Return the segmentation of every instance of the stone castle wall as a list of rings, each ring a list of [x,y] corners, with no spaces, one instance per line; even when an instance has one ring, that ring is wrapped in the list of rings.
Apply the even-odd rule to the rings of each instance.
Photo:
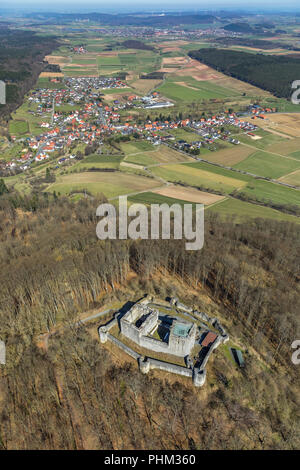
[[[193,384],[197,387],[203,386],[206,380],[206,366],[209,359],[214,350],[222,343],[228,341],[229,337],[217,318],[211,318],[204,313],[187,307],[180,303],[176,298],[171,300],[171,305],[175,305],[178,309],[184,311],[187,316],[194,320],[198,318],[212,325],[219,333],[216,339],[211,345],[202,361],[200,367],[183,367],[176,364],[162,361],[148,357],[146,358],[129,347],[108,332],[118,321],[117,316],[105,325],[99,328],[99,334],[100,340],[103,344],[108,340],[115,344],[122,350],[134,359],[138,361],[139,367],[142,373],[147,373],[152,369],[158,369],[184,376],[192,378]],[[146,297],[123,316],[120,320],[120,324],[121,332],[130,339],[146,349],[161,353],[165,353],[180,356],[188,356],[195,343],[197,327],[194,323],[187,337],[181,337],[173,334],[171,329],[168,343],[163,342],[147,335],[154,329],[158,322],[159,312],[155,309],[151,308],[146,304],[152,301]],[[141,315],[148,315],[139,328],[134,324]]]

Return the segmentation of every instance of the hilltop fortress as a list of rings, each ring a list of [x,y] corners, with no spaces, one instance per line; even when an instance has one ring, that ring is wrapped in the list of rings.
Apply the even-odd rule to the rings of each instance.
[[[99,328],[99,335],[101,343],[106,343],[109,339],[121,349],[138,361],[139,367],[142,373],[147,373],[152,369],[159,369],[189,377],[193,380],[194,385],[198,387],[204,385],[206,378],[206,365],[212,353],[219,345],[228,341],[229,337],[224,329],[216,318],[211,318],[204,313],[193,309],[180,303],[177,298],[170,299],[169,304],[154,302],[151,296],[146,296],[124,313],[117,312],[113,320]],[[185,367],[179,365],[171,360],[176,357],[184,361]],[[145,355],[135,351],[135,344],[139,351],[145,350]],[[117,335],[109,333],[113,329],[117,331]],[[150,357],[151,351],[156,357]],[[158,357],[163,354],[163,361]]]

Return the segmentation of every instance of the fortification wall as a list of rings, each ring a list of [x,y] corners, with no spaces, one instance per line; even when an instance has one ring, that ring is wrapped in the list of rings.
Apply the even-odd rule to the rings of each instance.
[[[147,358],[150,363],[150,369],[158,369],[188,377],[192,378],[192,370],[175,364],[170,363],[166,363],[166,362],[151,358]]]
[[[130,348],[116,338],[110,334],[108,332],[107,337],[107,338],[115,344],[121,349],[125,352],[132,357],[137,360],[141,357],[141,355]]]
[[[204,370],[210,357],[213,352],[222,342],[222,337],[220,336],[219,335],[211,345],[204,359],[201,364],[200,369],[200,370]]]
[[[156,339],[151,337],[144,336],[140,338],[140,343],[139,341],[140,346],[141,346],[156,352],[169,353],[169,351],[168,344]]]
[[[122,318],[120,322],[121,328],[121,332],[122,334],[138,344],[139,344],[140,340],[140,332],[138,328],[134,325],[126,321],[122,321]]]
[[[209,359],[214,350],[222,343],[228,341],[229,337],[217,318],[212,318],[202,312],[189,308],[183,304],[179,303],[178,299],[174,298],[170,300],[170,305],[174,305],[188,317],[194,320],[198,318],[212,325],[219,333],[216,339],[211,345],[199,368],[193,367],[193,361],[187,361],[188,367],[183,367],[176,364],[166,362],[151,358],[146,358],[129,347],[109,333],[110,329],[117,324],[117,317],[105,325],[99,328],[100,341],[104,343],[109,339],[131,357],[138,361],[141,373],[148,373],[150,369],[158,369],[192,378],[193,384],[197,387],[203,386],[206,380],[206,366]],[[175,335],[171,329],[169,339],[169,343],[165,343],[147,335],[154,329],[158,322],[159,316],[159,312],[148,305],[153,300],[148,296],[136,305],[120,319],[120,326],[122,334],[141,346],[147,349],[160,353],[165,353],[180,356],[189,356],[190,352],[194,345],[197,331],[197,327],[194,323],[189,333],[188,337],[183,337]],[[139,328],[134,324],[140,316],[149,314]],[[179,317],[177,320],[182,321]]]

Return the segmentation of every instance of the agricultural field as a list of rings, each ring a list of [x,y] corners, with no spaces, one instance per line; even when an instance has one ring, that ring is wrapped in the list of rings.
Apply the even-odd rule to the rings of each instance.
[[[221,164],[225,166],[233,166],[243,161],[248,157],[255,152],[255,150],[245,146],[232,146],[217,151],[211,152],[206,152],[203,156],[203,150],[201,150],[200,156],[209,161],[215,163]]]
[[[130,142],[121,144],[121,148],[122,150],[126,155],[139,153],[142,152],[153,151],[155,148],[152,144],[146,141],[140,141],[142,142],[136,141],[137,142],[132,141]]]
[[[192,163],[193,164],[172,165],[156,167],[152,168],[153,173],[169,181],[188,185],[198,187],[215,190],[227,193],[240,189],[246,186],[246,182],[241,179],[236,178],[222,174],[214,173],[210,171],[210,168],[202,167]]]
[[[34,113],[36,110],[36,105],[25,101],[12,115],[12,119],[9,124],[9,131],[11,135],[15,135],[17,137],[22,137],[26,135],[38,135],[42,132],[42,128],[39,126],[43,122],[50,122],[50,117],[48,113],[45,113],[41,115],[35,115]]]
[[[279,180],[283,182],[292,185],[296,185],[294,186],[300,187],[300,170],[297,170],[285,176],[280,178]]]
[[[249,196],[250,196],[259,201],[265,202],[269,202],[277,204],[290,205],[300,206],[300,192],[295,189],[282,186],[274,183],[261,180],[257,180],[253,179],[253,180],[249,182],[245,188],[243,188],[242,192]]]
[[[162,80],[148,79],[138,79],[133,81],[132,82],[131,80],[130,85],[137,93],[146,94],[158,87],[161,84]]]
[[[255,133],[256,139],[246,134],[241,134],[238,139],[243,143],[247,144],[262,150],[268,150],[272,145],[275,149],[275,145],[279,144],[288,142],[288,138],[282,135],[274,134],[269,131],[265,129],[258,129]],[[259,125],[258,119],[253,124]],[[252,122],[254,121],[249,121]]]
[[[93,154],[55,171],[56,179],[46,190],[64,194],[85,190],[92,194],[103,192],[110,198],[122,194],[142,192],[133,199],[191,202],[201,202],[227,215],[232,205],[232,213],[249,212],[249,217],[255,217],[260,213],[270,218],[280,217],[281,212],[228,197],[232,193],[242,192],[246,197],[276,204],[300,205],[299,192],[294,189],[266,182],[238,172],[229,170],[203,162],[197,162],[192,158],[165,145],[154,146],[146,140],[132,141],[124,143],[119,143],[112,153],[120,153],[113,156]],[[241,105],[247,105],[255,100],[263,100],[266,106],[282,109],[296,109],[291,104],[251,85],[227,76],[187,56],[190,50],[208,47],[212,43],[183,40],[152,42],[153,50],[128,49],[121,45],[123,40],[115,37],[96,38],[94,32],[80,27],[82,31],[75,34],[71,32],[64,37],[65,44],[46,57],[49,63],[60,66],[65,76],[117,76],[119,72],[126,72],[128,88],[102,90],[104,101],[110,105],[114,102],[121,105],[126,103],[129,94],[143,95],[157,89],[162,96],[174,102],[174,106],[161,114],[170,113],[172,117],[180,112],[184,115],[197,111],[209,115],[221,109],[237,109]],[[278,180],[295,186],[299,186],[300,156],[300,114],[285,114],[269,114],[266,120],[249,121],[260,126],[253,137],[243,133],[236,128],[227,128],[241,141],[241,145],[234,146],[225,141],[218,140],[213,145],[200,148],[200,157],[210,162]],[[25,100],[24,104],[18,109],[9,125],[10,134],[20,138],[41,133],[40,122],[49,122],[50,115],[35,116],[28,112],[36,109]],[[171,134],[177,140],[183,140],[189,143],[204,139],[198,134],[185,127],[157,132],[162,135]],[[40,74],[36,87],[58,89],[63,87],[63,81],[58,83],[51,82],[52,72]],[[157,110],[135,109],[130,111],[131,119],[145,119],[148,114],[153,121],[158,114]],[[141,74],[164,70],[165,79],[140,79]],[[4,158],[9,160],[14,152],[19,155],[23,150],[21,144],[14,149],[7,147],[3,153]],[[87,53],[75,54],[70,47],[83,43]],[[69,112],[79,108],[65,104],[57,107],[57,111]],[[20,189],[28,189],[29,185],[16,179]],[[79,144],[72,152],[84,152],[85,146]],[[121,110],[121,123],[125,122],[128,112]],[[181,184],[161,187],[164,181]],[[292,217],[281,214],[286,219]]]
[[[129,174],[117,171],[107,172],[97,171],[99,172],[86,172],[63,175],[58,177],[56,182],[50,185],[47,189],[48,192],[54,192],[67,195],[73,192],[82,192],[86,191],[94,195],[103,194],[108,198],[112,198],[118,196],[151,189],[160,185],[156,180],[133,174]]]
[[[248,157],[239,163],[235,164],[234,167],[235,168],[246,171],[252,173],[256,175],[268,177],[274,179],[278,178],[300,168],[300,161],[295,160],[287,158],[261,151],[258,151]]]
[[[159,189],[153,191],[153,193],[166,197],[171,198],[175,198],[189,202],[200,203],[205,205],[209,205],[214,204],[223,200],[224,200],[224,196],[221,196],[210,193],[197,190],[190,188],[184,188],[180,186],[171,185],[167,187]]]
[[[86,157],[78,163],[74,164],[71,171],[74,172],[87,170],[92,169],[119,169],[121,163],[124,157],[116,155],[117,156],[109,155],[111,156],[93,154]]]
[[[295,153],[300,151],[300,138],[294,138],[294,139],[283,142],[276,145],[275,144],[268,147],[268,151],[277,153],[283,155],[290,156],[293,154],[294,157]]]
[[[242,221],[250,218],[251,219],[262,218],[276,220],[282,220],[296,223],[300,224],[300,219],[291,215],[280,212],[271,208],[246,202],[241,201],[236,199],[229,198],[219,203],[207,208],[208,211],[216,213],[224,217],[229,217],[234,215],[238,221]]]
[[[174,137],[179,140],[183,140],[189,143],[192,142],[200,140],[199,135],[195,132],[191,130],[188,128],[176,128],[178,129],[173,129],[167,132],[162,132],[163,136],[165,134],[176,136]]]
[[[175,82],[171,81],[167,81],[157,89],[163,95],[172,100],[177,101],[195,101],[211,99],[220,98],[225,98],[229,96],[228,94],[219,87],[208,82],[202,82],[201,86],[193,87],[185,83],[187,82],[181,81]]]
[[[37,81],[35,88],[40,88],[57,89],[61,89],[64,87],[64,83],[62,82],[54,83],[56,82],[51,82],[51,77],[42,77],[40,76]]]
[[[139,164],[145,166],[149,166],[154,165],[160,163],[173,163],[180,162],[193,161],[193,159],[164,145],[160,145],[158,148],[152,145],[147,142],[140,142],[133,144],[123,144],[122,147],[123,151],[125,151],[126,155],[125,161],[135,164]]]
[[[9,124],[9,131],[11,135],[21,136],[29,132],[29,128],[28,121],[18,120],[11,120]]]
[[[300,137],[300,113],[292,113],[288,114],[276,114],[268,115],[266,121],[260,124],[261,125],[266,128],[272,129],[278,132],[281,132],[290,136],[295,137]]]

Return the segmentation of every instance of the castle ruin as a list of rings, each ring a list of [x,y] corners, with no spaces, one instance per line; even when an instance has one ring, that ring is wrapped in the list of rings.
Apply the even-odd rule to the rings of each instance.
[[[106,343],[108,339],[136,360],[142,373],[147,373],[152,369],[158,369],[186,376],[191,378],[195,386],[200,387],[206,382],[206,366],[213,351],[221,344],[227,342],[229,338],[223,327],[216,318],[211,318],[207,315],[182,304],[175,298],[171,299],[168,307],[164,304],[154,303],[151,297],[147,296],[132,306],[125,314],[117,313],[109,323],[99,328],[99,335],[101,343]],[[141,354],[134,350],[134,343],[145,350],[155,353],[163,353],[165,358],[170,356],[170,361],[162,360]],[[172,355],[184,359],[186,367],[180,366],[172,362]],[[108,332],[117,324],[119,328],[120,340]],[[174,310],[177,314],[165,313],[165,309]],[[122,337],[129,340],[132,347],[122,341]]]

